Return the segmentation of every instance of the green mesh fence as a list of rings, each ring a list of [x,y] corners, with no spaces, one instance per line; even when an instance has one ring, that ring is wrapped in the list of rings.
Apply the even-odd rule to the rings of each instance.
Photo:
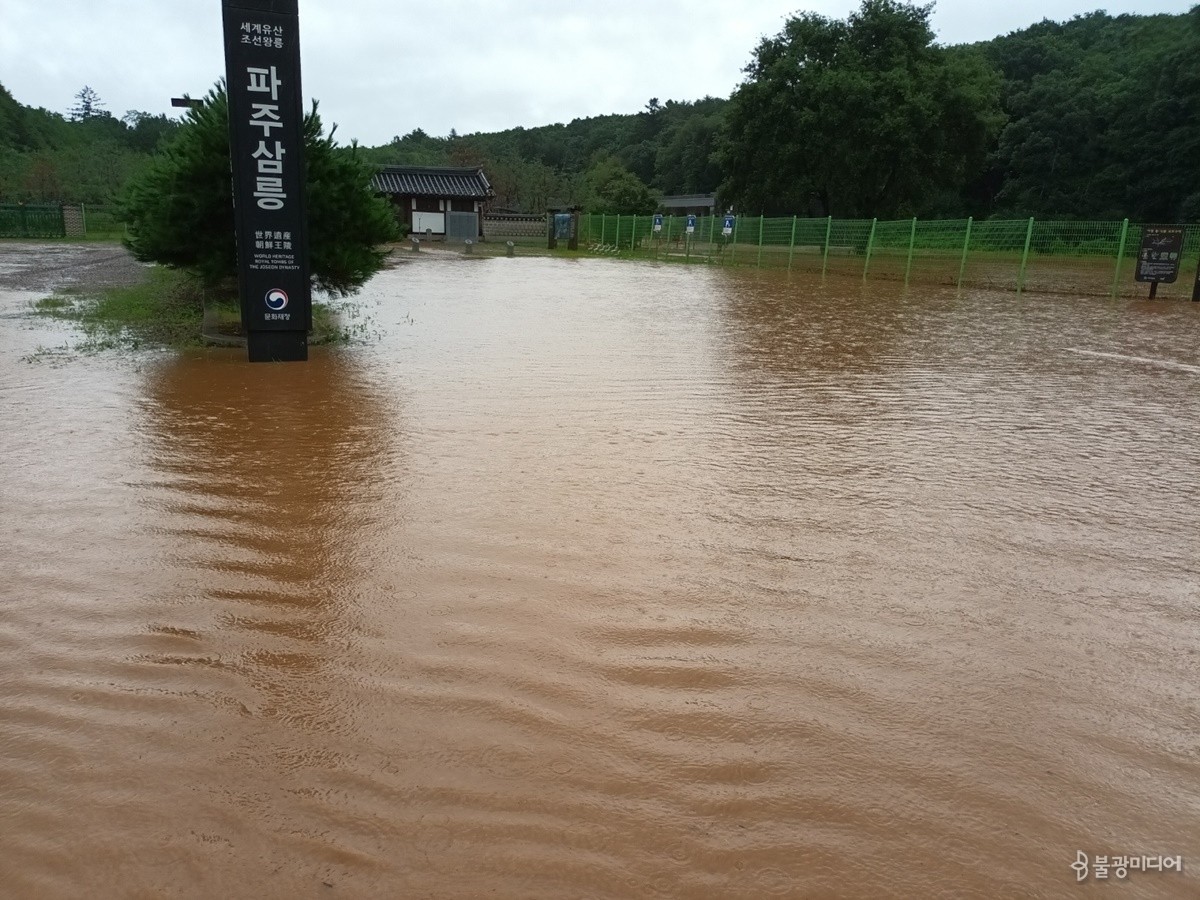
[[[97,205],[88,205],[82,209],[81,220],[83,232],[87,237],[113,239],[122,237],[126,232],[125,224],[118,220],[116,208],[111,206]]]
[[[663,216],[661,228],[655,232],[653,216],[588,215],[581,218],[581,244],[593,252],[662,260],[777,269],[807,273],[1045,293],[1124,296],[1145,296],[1150,287],[1134,282],[1133,275],[1144,225],[1125,222],[1006,220],[846,220],[819,218],[737,216],[730,235],[723,235],[723,216],[696,216],[690,233],[686,216]],[[1200,255],[1200,225],[1187,225],[1179,279],[1173,284],[1160,284],[1157,295],[1164,297],[1190,297]]]
[[[1101,294],[1112,290],[1122,223],[1082,222],[1035,222],[1030,235],[1030,249],[1024,279],[1024,288],[1032,291]]]
[[[0,205],[0,237],[34,238],[39,237],[62,237],[65,233],[63,211],[61,206],[38,206],[23,204],[15,205]]]

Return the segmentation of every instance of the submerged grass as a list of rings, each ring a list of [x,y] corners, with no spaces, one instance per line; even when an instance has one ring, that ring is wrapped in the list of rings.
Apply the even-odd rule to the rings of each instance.
[[[147,269],[145,280],[134,284],[63,289],[32,304],[34,314],[78,324],[83,338],[69,350],[87,354],[111,350],[132,351],[150,348],[184,349],[205,346],[205,326],[225,337],[236,338],[242,336],[239,308],[235,299],[219,300],[207,296],[198,282],[182,271],[156,266]],[[375,334],[356,305],[334,306],[314,301],[311,345],[363,343]],[[342,323],[344,312],[354,321]],[[56,348],[56,354],[67,348]]]
[[[148,268],[145,280],[139,283],[99,287],[69,288],[35,302],[33,308],[36,314],[77,323],[83,334],[83,342],[74,349],[81,352],[96,352],[113,349],[134,350],[146,347],[188,347],[201,345],[200,331],[203,315],[203,298],[197,285],[180,272],[160,267]]]

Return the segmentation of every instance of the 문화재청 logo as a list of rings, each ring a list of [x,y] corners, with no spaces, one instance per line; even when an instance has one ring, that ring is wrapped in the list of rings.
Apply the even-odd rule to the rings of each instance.
[[[289,299],[287,293],[283,289],[277,288],[268,290],[265,296],[265,302],[268,309],[277,312],[281,311],[287,307]]]

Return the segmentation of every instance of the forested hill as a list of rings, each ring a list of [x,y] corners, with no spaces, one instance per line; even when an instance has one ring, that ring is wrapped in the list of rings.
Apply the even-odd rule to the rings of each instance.
[[[1002,104],[1008,120],[992,153],[987,178],[995,189],[995,206],[1023,214],[1064,215],[1108,219],[1129,216],[1140,221],[1196,221],[1200,216],[1200,9],[1197,5],[1189,14],[1111,17],[1099,12],[1061,24],[1046,22],[979,46],[1003,77]]]
[[[695,102],[660,101],[652,97],[642,113],[577,119],[564,124],[435,138],[418,129],[381,147],[368,150],[368,158],[377,163],[444,165],[484,165],[502,206],[542,211],[551,200],[597,204],[594,188],[605,190],[616,211],[644,207],[651,190],[666,194],[715,192],[723,177],[715,154],[725,100],[708,97]]]
[[[72,109],[65,115],[21,104],[0,84],[0,203],[65,201],[91,203],[107,203],[148,160],[162,138],[177,129],[177,123],[166,116],[130,111],[119,119],[103,108],[102,98],[85,85],[77,95]]]
[[[853,216],[1017,216],[1196,221],[1200,211],[1200,5],[1183,15],[1085,15],[1063,23],[1046,21],[987,42],[946,48],[935,44],[926,9],[897,0],[864,0],[861,10],[840,21],[803,12],[787,22],[783,31],[748,49],[746,76],[729,97],[688,102],[650,100],[643,111],[491,133],[434,137],[417,127],[379,147],[362,149],[372,163],[485,166],[501,207],[538,212],[554,201],[580,203],[595,212],[645,213],[654,208],[656,195],[718,191],[722,202],[747,213]],[[83,92],[67,115],[23,107],[0,87],[0,200],[104,200],[113,197],[174,122],[133,112],[118,120]]]

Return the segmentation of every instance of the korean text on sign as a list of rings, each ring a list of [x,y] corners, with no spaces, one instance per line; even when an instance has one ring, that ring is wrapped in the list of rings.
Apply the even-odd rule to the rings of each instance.
[[[240,40],[242,44],[280,49],[284,47],[283,27],[257,23],[242,22],[240,27],[241,35]]]
[[[254,194],[257,204],[261,209],[276,210],[283,208],[287,195],[283,188],[283,158],[286,152],[281,142],[272,139],[272,130],[284,127],[279,115],[278,88],[282,83],[276,73],[276,66],[266,68],[246,67],[249,83],[246,88],[248,92],[266,94],[273,103],[251,102],[250,126],[261,130],[262,136],[251,156],[256,161],[257,175]]]

